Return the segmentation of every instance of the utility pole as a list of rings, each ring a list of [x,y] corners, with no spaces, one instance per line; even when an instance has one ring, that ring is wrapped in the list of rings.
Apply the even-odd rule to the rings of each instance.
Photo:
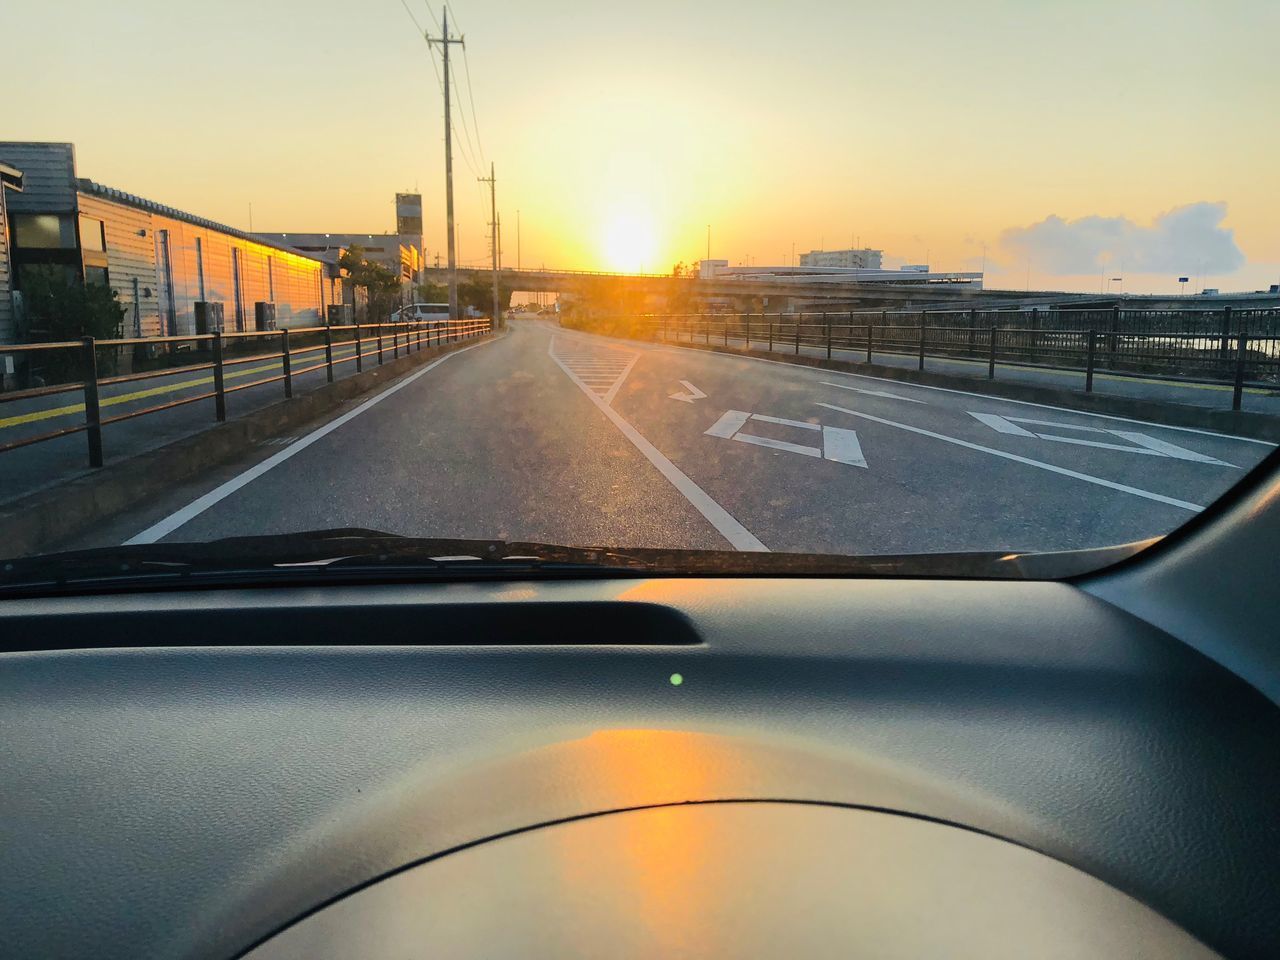
[[[444,123],[445,129],[448,274],[449,319],[456,322],[459,318],[457,279],[457,267],[454,226],[454,201],[453,194],[450,71],[449,62],[451,45],[464,45],[464,37],[450,38],[447,17],[447,5],[443,9],[441,37],[433,39],[428,33],[425,37],[428,44],[438,44],[442,47],[443,65]]]
[[[491,196],[491,220],[489,224],[491,229],[492,278],[493,290],[493,323],[495,328],[504,325],[499,310],[499,268],[498,264],[499,248],[499,225],[496,207],[496,176],[492,162],[490,178],[478,178],[479,182],[489,184]]]

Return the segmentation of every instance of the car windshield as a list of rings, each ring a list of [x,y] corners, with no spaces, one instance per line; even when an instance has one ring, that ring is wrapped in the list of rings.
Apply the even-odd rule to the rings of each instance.
[[[77,591],[115,583],[654,574],[1070,576],[1127,558],[1200,515],[1271,455],[1280,436],[1280,124],[1279,6],[1272,2],[881,3],[517,4],[508,0],[224,1],[19,4],[4,12],[8,85],[0,164],[0,592]]]

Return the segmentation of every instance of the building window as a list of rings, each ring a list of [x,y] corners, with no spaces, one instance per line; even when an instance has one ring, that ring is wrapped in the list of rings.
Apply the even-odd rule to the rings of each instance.
[[[13,214],[11,218],[12,226],[12,239],[15,247],[29,249],[74,249],[76,245],[71,217],[54,214]]]
[[[104,222],[81,214],[79,221],[81,250],[85,251],[104,252],[106,248],[105,239]]]
[[[86,265],[84,269],[85,279],[86,284],[92,285],[109,286],[108,271],[107,267],[93,266]]]

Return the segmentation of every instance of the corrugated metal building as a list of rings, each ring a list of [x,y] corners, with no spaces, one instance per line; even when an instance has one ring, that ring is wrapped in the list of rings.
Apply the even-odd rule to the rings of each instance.
[[[21,192],[23,185],[23,177],[20,171],[0,163],[0,344],[12,339],[14,330],[14,310],[13,306],[10,261],[8,249],[7,196],[10,192]],[[12,364],[12,360],[0,359],[0,379],[12,373],[7,367]]]
[[[275,323],[281,327],[322,324],[327,304],[342,301],[341,285],[334,269],[322,260],[218,223],[77,177],[73,145],[50,143],[0,143],[0,161],[24,174],[24,191],[9,195],[9,255],[16,288],[21,290],[23,269],[36,265],[59,265],[89,283],[105,283],[115,290],[126,309],[123,332],[127,336],[183,335],[197,332],[196,302],[205,301],[223,304],[225,330],[254,330],[257,303],[274,304]],[[21,322],[11,323],[7,335],[0,326],[0,342],[24,339]]]

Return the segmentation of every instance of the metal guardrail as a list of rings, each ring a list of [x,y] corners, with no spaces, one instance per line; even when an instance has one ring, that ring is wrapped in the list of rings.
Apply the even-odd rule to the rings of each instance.
[[[356,373],[363,370],[365,357],[375,358],[380,366],[389,352],[393,360],[414,351],[475,337],[490,331],[491,320],[485,318],[438,322],[408,322],[322,326],[268,331],[220,332],[182,336],[96,340],[89,336],[78,341],[0,345],[0,356],[75,351],[80,356],[81,380],[0,394],[0,404],[82,391],[85,416],[83,423],[0,444],[0,454],[81,432],[86,434],[90,467],[101,467],[104,463],[102,430],[105,426],[203,401],[213,400],[215,421],[227,420],[227,395],[273,383],[283,383],[283,397],[292,399],[294,378],[323,369],[330,384],[335,380],[335,367],[354,361]],[[101,414],[101,387],[212,370],[213,390],[105,418]],[[181,344],[207,345],[212,357],[209,361],[105,378],[97,376],[100,352],[138,346],[175,346]],[[226,386],[226,370],[247,364],[279,360],[281,373],[230,387]],[[248,343],[277,341],[278,350],[228,356],[228,342]],[[349,356],[334,357],[334,349],[354,347]],[[295,345],[294,338],[314,337],[314,344]],[[334,340],[334,334],[350,330],[352,339]],[[294,360],[303,360],[307,365],[295,369]]]
[[[631,318],[647,326],[652,338],[673,342],[736,344],[799,355],[804,348],[831,359],[835,352],[856,354],[870,363],[875,353],[915,356],[922,371],[928,358],[969,360],[987,364],[987,379],[994,379],[999,365],[1075,371],[1085,374],[1085,392],[1093,392],[1095,374],[1233,386],[1232,410],[1240,410],[1245,386],[1280,388],[1280,309],[1225,309],[1214,311],[1031,310],[1027,311],[857,311],[837,313],[653,315]]]

